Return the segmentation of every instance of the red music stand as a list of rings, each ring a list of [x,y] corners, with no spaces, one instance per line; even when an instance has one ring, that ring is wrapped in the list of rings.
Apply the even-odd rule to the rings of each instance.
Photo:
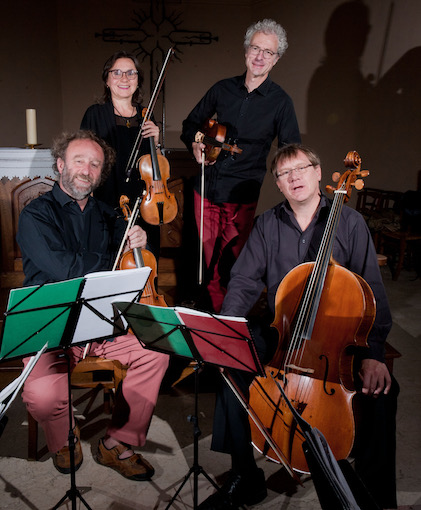
[[[172,505],[190,476],[194,474],[193,508],[198,509],[198,475],[202,473],[217,490],[221,490],[198,463],[198,440],[201,433],[198,423],[198,371],[205,362],[222,367],[240,369],[259,375],[263,375],[264,371],[257,354],[253,339],[246,318],[219,316],[182,307],[159,307],[151,305],[115,302],[114,306],[119,310],[140,342],[145,348],[179,356],[196,361],[197,365],[195,369],[195,407],[194,414],[187,419],[192,422],[194,427],[194,461],[186,476],[167,506],[166,510]]]

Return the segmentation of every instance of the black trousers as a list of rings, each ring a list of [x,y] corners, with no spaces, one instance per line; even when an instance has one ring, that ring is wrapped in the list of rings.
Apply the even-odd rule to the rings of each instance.
[[[354,444],[353,454],[355,459],[355,470],[366,487],[381,508],[397,508],[396,485],[396,423],[397,399],[400,389],[396,380],[392,375],[392,386],[388,395],[381,394],[377,399],[358,393],[354,396],[354,406],[356,421],[356,438]]]
[[[242,406],[235,395],[222,378],[219,379],[216,394],[216,398],[211,449],[220,452],[230,454],[232,459],[232,468],[235,473],[245,475],[251,473],[257,468],[254,458],[254,452],[251,443],[251,435],[247,412]],[[256,321],[250,320],[249,324],[253,335],[258,355],[262,363],[269,362],[276,348],[278,337],[277,330],[269,327],[267,322]],[[247,400],[249,396],[249,387],[255,375],[239,370],[230,370],[231,377]]]

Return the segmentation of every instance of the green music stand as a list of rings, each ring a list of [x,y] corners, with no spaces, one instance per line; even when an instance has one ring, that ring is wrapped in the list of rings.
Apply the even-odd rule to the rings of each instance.
[[[36,286],[14,289],[10,292],[7,310],[4,315],[2,336],[0,342],[0,360],[19,358],[37,353],[47,343],[47,350],[55,350],[107,339],[127,332],[127,323],[120,315],[116,314],[111,302],[122,297],[135,301],[141,293],[150,273],[150,268],[146,267],[123,271],[110,271],[93,273],[79,278]]]
[[[66,351],[70,347],[94,341],[100,341],[125,333],[127,329],[127,323],[120,315],[116,315],[112,301],[123,296],[133,300],[137,299],[143,290],[151,269],[146,267],[129,270],[93,273],[80,278],[38,286],[15,289],[10,292],[8,307],[4,315],[3,330],[0,348],[0,359],[9,359],[27,356],[42,349],[49,350],[63,349],[63,355],[67,362],[68,395],[69,407],[69,430],[68,439],[70,458],[70,473],[71,479],[70,488],[53,509],[58,508],[68,498],[72,503],[72,508],[76,508],[76,498],[80,500],[88,510],[91,510],[76,487],[74,451],[75,447],[72,423],[70,357]]]

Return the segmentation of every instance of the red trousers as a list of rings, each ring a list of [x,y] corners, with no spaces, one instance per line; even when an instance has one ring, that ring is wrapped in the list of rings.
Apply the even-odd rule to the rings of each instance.
[[[252,229],[257,203],[243,204],[229,203],[215,204],[205,198],[203,202],[203,249],[206,265],[210,275],[210,280],[207,287],[214,310],[217,314],[221,309],[225,294],[231,268],[241,251]],[[195,190],[194,195],[194,209],[197,226],[200,234],[201,212],[201,197]]]
[[[89,354],[119,361],[129,367],[122,384],[122,391],[118,393],[111,423],[107,430],[108,434],[119,441],[135,446],[143,446],[156,403],[162,379],[168,366],[169,356],[164,354],[143,348],[137,339],[133,334],[117,337],[112,341],[92,344]],[[56,452],[66,444],[69,428],[68,400],[67,361],[59,356],[57,351],[43,353],[25,383],[22,396],[29,412],[42,427],[44,431],[48,447],[51,452]],[[72,367],[82,358],[84,348],[76,346],[68,350]],[[23,361],[26,364],[28,358]]]

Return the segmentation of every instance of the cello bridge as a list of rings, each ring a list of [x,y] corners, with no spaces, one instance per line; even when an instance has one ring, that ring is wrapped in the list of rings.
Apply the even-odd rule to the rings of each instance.
[[[289,364],[284,368],[293,370],[306,374],[312,374],[315,372],[314,369],[310,368],[301,367],[294,364]]]

